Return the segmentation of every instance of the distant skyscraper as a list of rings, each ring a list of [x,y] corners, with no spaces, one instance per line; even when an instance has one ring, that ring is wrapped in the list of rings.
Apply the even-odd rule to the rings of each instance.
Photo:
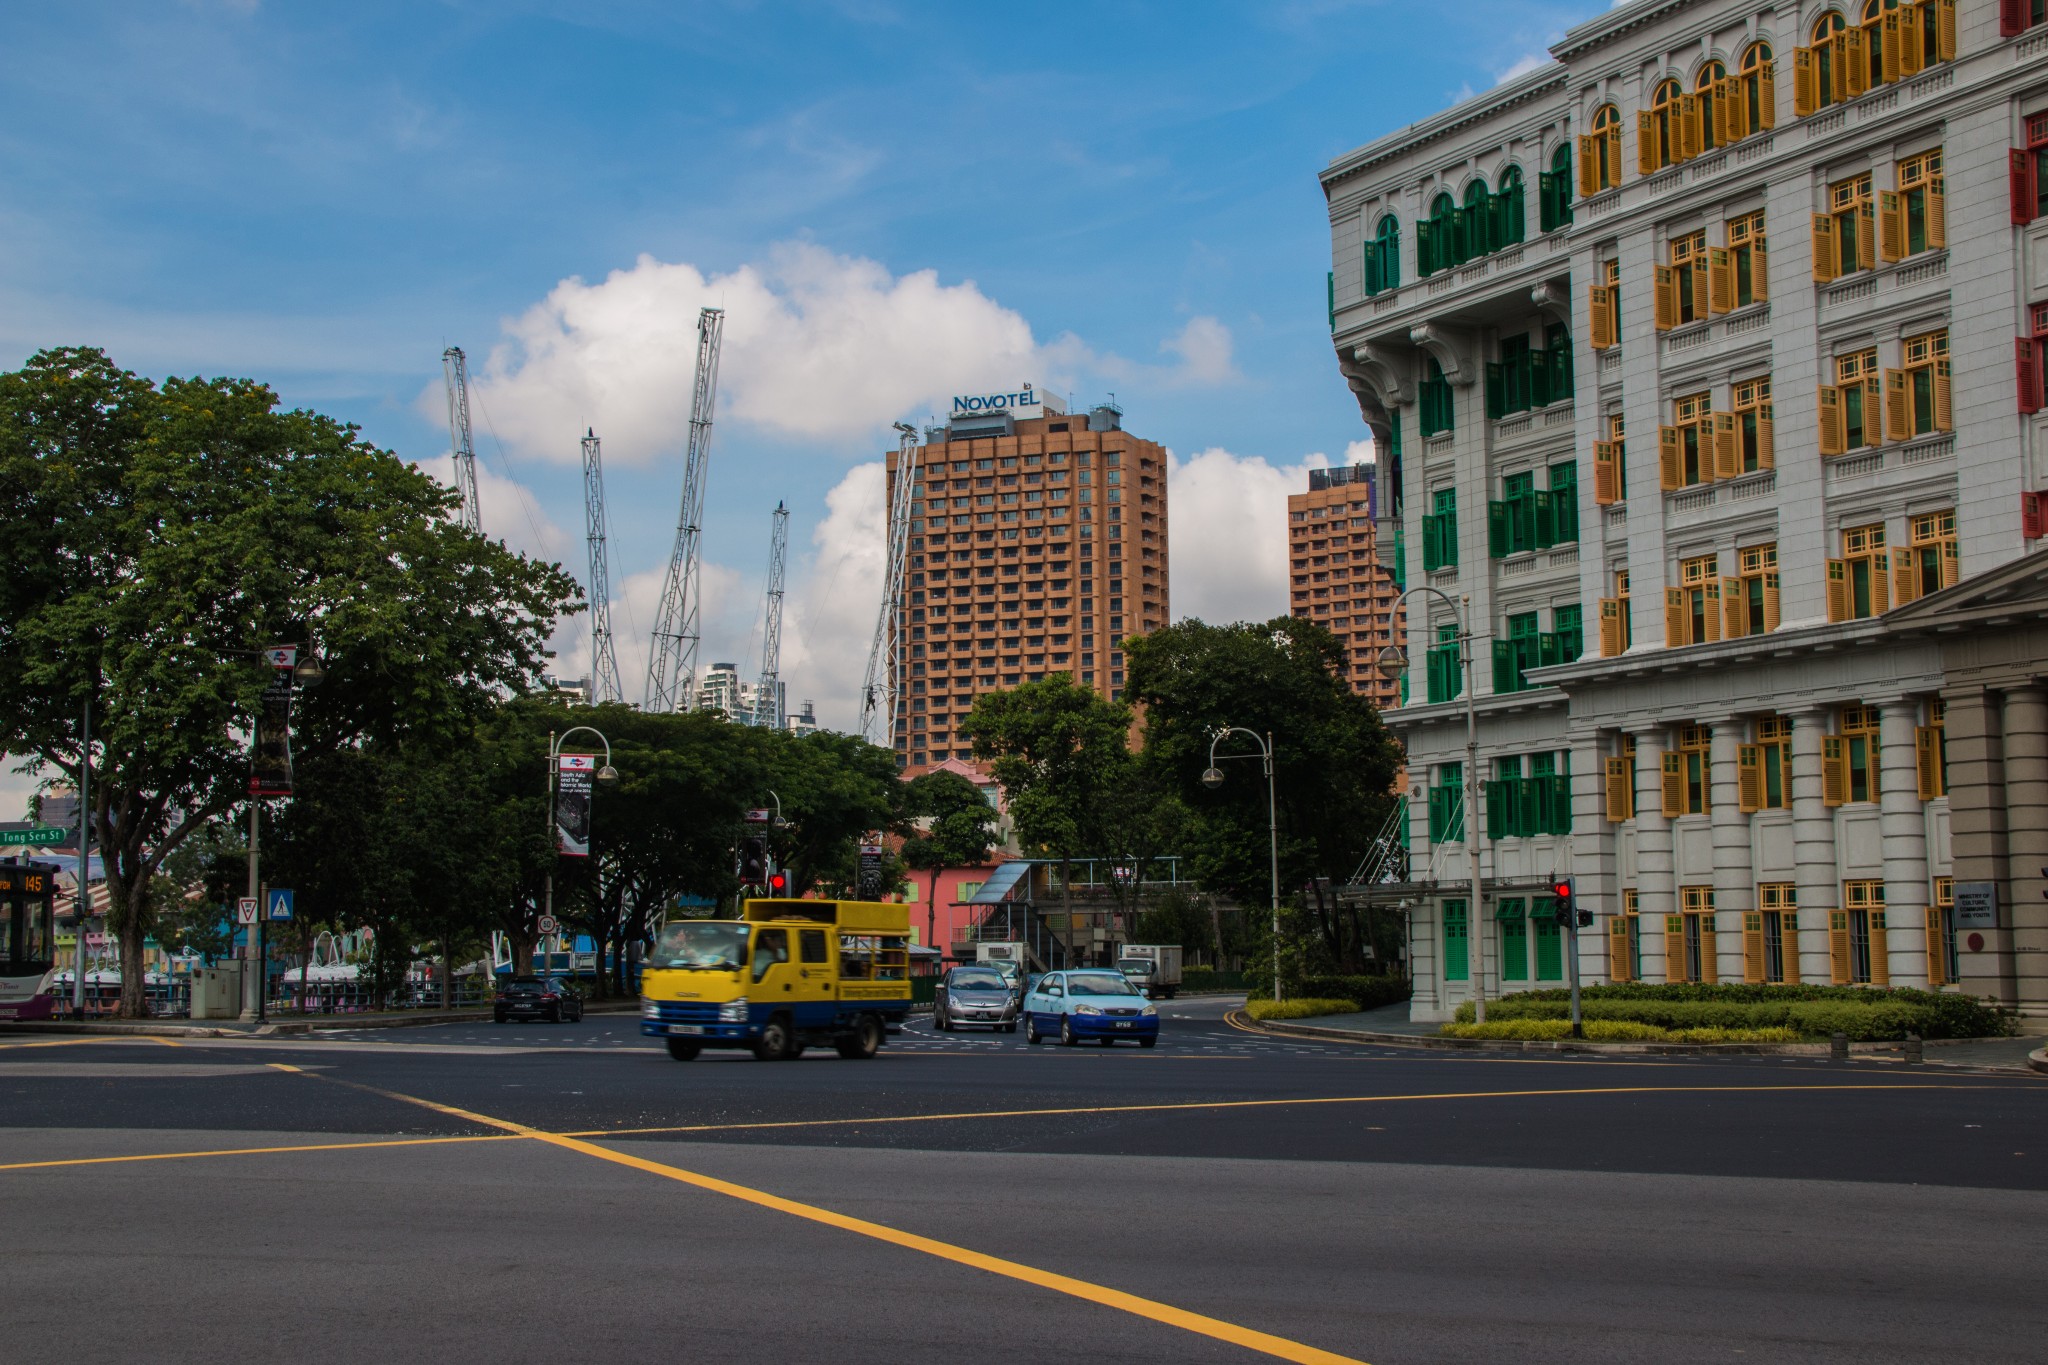
[[[1398,685],[1382,676],[1375,663],[1380,649],[1402,638],[1393,620],[1393,605],[1398,592],[1390,573],[1379,561],[1375,552],[1376,470],[1373,464],[1361,463],[1346,467],[1309,470],[1309,491],[1287,497],[1291,614],[1330,628],[1347,647],[1346,681],[1382,709],[1398,703]]]

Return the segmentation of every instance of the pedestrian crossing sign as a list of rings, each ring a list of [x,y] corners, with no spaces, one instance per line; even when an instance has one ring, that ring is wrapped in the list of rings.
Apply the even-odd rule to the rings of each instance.
[[[268,892],[266,916],[270,922],[287,922],[293,919],[293,891],[288,889],[273,889]]]

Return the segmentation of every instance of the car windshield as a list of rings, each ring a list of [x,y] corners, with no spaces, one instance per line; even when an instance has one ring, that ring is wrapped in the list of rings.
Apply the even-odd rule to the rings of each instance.
[[[956,971],[949,982],[950,988],[956,990],[979,990],[998,991],[1008,989],[1004,979],[999,973],[991,970],[975,970],[973,971]]]
[[[742,964],[748,929],[744,924],[715,922],[694,922],[667,925],[661,932],[646,965],[659,969],[694,969],[735,970]]]
[[[1120,996],[1129,996],[1136,993],[1123,977],[1100,973],[1070,975],[1067,979],[1070,992],[1075,995]]]

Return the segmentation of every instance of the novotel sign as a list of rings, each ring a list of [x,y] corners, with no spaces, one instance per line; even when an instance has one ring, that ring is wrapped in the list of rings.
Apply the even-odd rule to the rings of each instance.
[[[1017,391],[953,396],[950,417],[959,418],[1006,412],[1017,417],[1037,417],[1049,412],[1056,414],[1065,412],[1063,406],[1052,395],[1041,393],[1030,383],[1026,383]]]

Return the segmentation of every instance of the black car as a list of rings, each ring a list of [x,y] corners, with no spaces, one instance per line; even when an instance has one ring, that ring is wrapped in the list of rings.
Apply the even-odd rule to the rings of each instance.
[[[550,1023],[579,1022],[583,1016],[583,1001],[562,980],[530,977],[512,977],[499,986],[493,1005],[494,1022],[501,1024],[511,1019],[544,1019]]]

